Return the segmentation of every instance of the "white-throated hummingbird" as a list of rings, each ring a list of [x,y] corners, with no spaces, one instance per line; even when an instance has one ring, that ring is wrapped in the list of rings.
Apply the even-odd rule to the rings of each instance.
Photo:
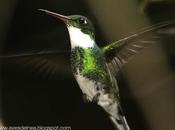
[[[127,63],[128,59],[131,55],[136,54],[146,46],[142,45],[146,42],[143,40],[140,41],[140,44],[134,43],[129,46],[125,47],[125,42],[132,39],[132,37],[136,37],[136,35],[140,35],[149,31],[149,29],[139,34],[136,34],[116,42],[108,45],[102,48],[98,47],[95,40],[94,28],[90,20],[83,16],[79,15],[75,15],[65,16],[52,12],[42,9],[38,9],[41,11],[45,12],[45,13],[63,21],[67,28],[69,33],[71,45],[71,65],[75,78],[77,81],[82,92],[89,101],[95,102],[100,106],[108,113],[110,118],[114,123],[117,130],[128,130],[130,129],[127,122],[122,110],[120,102],[119,90],[116,78],[116,74],[119,69],[126,63]],[[155,27],[160,28],[161,26],[165,26],[167,24],[161,24]],[[150,39],[154,39],[153,35]],[[149,41],[145,43],[153,43]],[[155,28],[151,28],[152,31]]]
[[[128,130],[130,129],[122,112],[120,104],[118,85],[113,72],[109,69],[108,65],[107,65],[110,59],[106,59],[105,55],[111,51],[112,47],[106,48],[102,48],[104,49],[99,48],[95,41],[94,27],[93,26],[90,20],[83,16],[79,15],[77,15],[65,16],[48,11],[46,10],[40,9],[38,10],[43,11],[46,13],[63,21],[66,25],[67,26],[70,38],[71,46],[71,65],[75,78],[77,81],[82,92],[89,101],[94,102],[95,102],[103,108],[109,115],[118,130]]]

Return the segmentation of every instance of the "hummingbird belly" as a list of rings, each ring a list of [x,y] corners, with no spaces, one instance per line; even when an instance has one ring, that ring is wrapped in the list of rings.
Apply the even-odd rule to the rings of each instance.
[[[95,82],[94,81],[87,78],[83,76],[79,73],[78,72],[75,76],[79,85],[81,90],[82,90],[83,93],[87,95],[88,100],[92,101],[93,97],[99,92],[98,87],[102,85],[101,83]]]
[[[75,76],[77,81],[80,87],[80,88],[84,94],[86,94],[89,101],[92,101],[97,94],[99,94],[97,104],[103,107],[108,113],[116,118],[117,118],[116,112],[118,111],[117,102],[116,98],[113,98],[111,95],[111,93],[108,93],[104,90],[106,89],[98,89],[98,87],[104,86],[103,84],[99,82],[95,82],[91,80],[90,80],[87,78],[80,75],[82,74],[78,74],[76,75]]]

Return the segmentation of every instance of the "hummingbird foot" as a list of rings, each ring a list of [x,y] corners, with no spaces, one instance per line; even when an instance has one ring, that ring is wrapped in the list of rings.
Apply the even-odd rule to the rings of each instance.
[[[93,97],[92,102],[93,103],[97,103],[99,100],[100,93],[98,93]]]

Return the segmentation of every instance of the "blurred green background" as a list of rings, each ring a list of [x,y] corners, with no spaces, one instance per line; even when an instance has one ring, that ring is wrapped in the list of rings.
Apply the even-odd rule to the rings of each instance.
[[[80,90],[72,74],[70,66],[69,57],[70,45],[68,33],[64,24],[60,21],[58,21],[37,11],[38,7],[65,15],[80,14],[90,18],[94,24],[96,31],[96,40],[99,46],[102,46],[130,35],[140,30],[153,24],[175,18],[175,2],[168,0],[105,0],[73,0],[5,0],[0,0],[0,47],[1,55],[52,50],[59,50],[64,52],[57,55],[42,56],[13,59],[0,59],[1,73],[0,83],[1,105],[0,113],[1,119],[1,125],[13,126],[15,125],[19,126],[24,125],[31,126],[42,125],[71,126],[73,130],[99,130],[114,129],[106,114],[101,108],[94,104],[83,102],[82,95]],[[173,25],[167,29],[168,35],[161,43],[153,46],[145,50],[124,66],[118,78],[123,108],[131,130],[175,130],[175,85],[174,80],[175,60],[175,47],[174,42],[175,26]],[[45,59],[58,63],[56,70],[52,70],[42,65],[46,64]]]

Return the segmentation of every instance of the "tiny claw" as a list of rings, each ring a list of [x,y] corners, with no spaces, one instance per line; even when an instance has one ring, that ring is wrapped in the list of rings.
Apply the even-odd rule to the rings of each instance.
[[[93,103],[97,103],[99,100],[100,93],[98,93],[93,97],[92,101]]]

